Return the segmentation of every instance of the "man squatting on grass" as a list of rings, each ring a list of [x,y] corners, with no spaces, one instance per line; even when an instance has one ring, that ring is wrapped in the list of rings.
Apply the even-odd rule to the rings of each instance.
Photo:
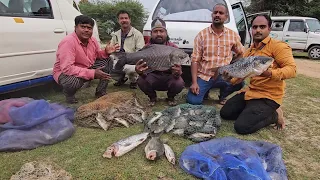
[[[285,79],[296,77],[296,65],[293,57],[291,48],[285,43],[269,37],[272,22],[269,16],[265,15],[258,15],[251,21],[252,27],[253,43],[247,51],[245,52],[244,57],[253,56],[268,56],[274,58],[274,61],[271,67],[264,72],[260,76],[252,77],[250,80],[249,86],[241,91],[226,102],[226,104],[221,109],[220,114],[223,119],[231,120],[235,120],[234,127],[237,133],[242,134],[248,134],[253,133],[264,127],[268,126],[272,124],[276,124],[278,129],[284,129],[285,124],[282,110],[279,108],[283,101],[285,85]],[[244,80],[242,79],[234,79],[232,80],[235,84]]]
[[[94,79],[101,79],[96,89],[95,97],[100,97],[106,94],[106,90],[110,76],[107,69],[109,61],[107,57],[112,53],[119,49],[119,45],[114,46],[112,45],[107,45],[105,49],[101,50],[96,39],[92,37],[94,22],[92,18],[82,15],[80,15],[75,18],[75,32],[67,36],[59,43],[57,52],[56,53],[56,61],[53,70],[53,76],[56,82],[63,87],[63,93],[65,94],[67,103],[76,103],[78,102],[75,96],[76,91],[81,88],[86,81]]]
[[[170,70],[164,71],[153,71],[149,73],[144,73],[148,68],[143,60],[139,60],[136,65],[136,72],[140,75],[137,82],[139,87],[149,98],[149,106],[154,106],[157,100],[156,91],[167,91],[167,101],[169,106],[173,106],[176,105],[175,96],[180,93],[183,89],[185,83],[181,77],[182,72],[181,65],[174,65]],[[150,42],[146,46],[153,44],[159,44],[173,47],[178,48],[175,44],[169,41],[169,37],[167,33],[166,24],[162,19],[158,18],[152,21],[151,26],[152,31],[151,32],[151,37]]]

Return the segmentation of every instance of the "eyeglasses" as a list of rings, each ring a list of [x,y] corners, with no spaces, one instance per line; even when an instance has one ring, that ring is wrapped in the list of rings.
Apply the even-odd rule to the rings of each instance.
[[[257,29],[259,26],[260,29],[264,29],[268,26],[266,25],[254,25],[253,24],[252,29]]]

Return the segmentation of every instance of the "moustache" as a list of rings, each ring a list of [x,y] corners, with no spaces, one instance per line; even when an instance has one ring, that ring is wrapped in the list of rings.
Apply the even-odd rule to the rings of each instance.
[[[263,35],[259,33],[257,33],[253,35],[256,35],[254,36],[259,35]]]

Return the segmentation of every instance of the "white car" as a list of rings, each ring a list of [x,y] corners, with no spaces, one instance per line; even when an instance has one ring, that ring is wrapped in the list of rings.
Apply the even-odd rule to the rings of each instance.
[[[273,20],[272,27],[272,31],[269,35],[272,37],[288,43],[293,50],[302,50],[308,53],[309,59],[320,59],[320,23],[318,19],[309,17],[282,16],[275,17],[274,16],[270,18]]]
[[[56,57],[56,50],[60,41],[67,35],[74,31],[74,21],[75,17],[81,14],[77,4],[72,0],[0,0],[0,70],[0,93],[12,91],[44,82],[52,81],[52,70]],[[94,35],[100,43],[97,26],[95,24],[94,31]]]

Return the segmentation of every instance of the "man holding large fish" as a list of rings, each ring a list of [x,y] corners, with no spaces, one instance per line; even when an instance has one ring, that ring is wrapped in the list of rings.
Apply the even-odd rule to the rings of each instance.
[[[140,75],[137,82],[139,87],[149,98],[149,105],[154,106],[157,99],[156,90],[161,91],[167,91],[167,101],[170,106],[176,105],[175,96],[183,90],[184,86],[184,82],[181,77],[182,71],[181,67],[181,63],[178,58],[175,64],[172,58],[168,59],[172,64],[172,66],[164,69],[160,69],[152,66],[153,65],[144,61],[148,61],[146,59],[139,60],[136,65],[136,72]],[[146,45],[146,48],[152,49],[153,45],[158,45],[157,48],[153,48],[166,57],[165,51],[169,53],[170,57],[174,57],[176,53],[176,55],[180,54],[188,61],[188,55],[181,50],[179,50],[177,46],[169,41],[169,38],[167,33],[165,21],[157,17],[151,24],[152,27],[150,43]],[[154,58],[161,62],[165,63],[164,61],[165,57],[159,56]],[[166,49],[163,45],[168,46]]]
[[[213,68],[228,65],[232,60],[233,57],[232,50],[235,54],[235,59],[243,56],[244,48],[237,33],[226,27],[224,27],[224,23],[228,18],[228,8],[223,4],[218,4],[213,7],[212,20],[212,25],[199,32],[194,41],[194,46],[193,50],[191,67],[192,83],[187,96],[187,102],[194,105],[202,104],[205,95],[213,88],[220,88],[220,93],[219,100],[222,105],[226,102],[225,98],[233,92],[241,89],[243,85],[241,83],[234,86],[230,83],[224,80],[219,76],[215,79],[213,78],[214,74]]]
[[[262,72],[256,74],[259,75],[251,77],[249,86],[227,101],[225,105],[221,108],[220,114],[223,119],[231,120],[235,120],[234,128],[238,134],[248,134],[253,133],[264,127],[268,126],[272,124],[276,124],[278,129],[283,129],[285,125],[283,117],[283,113],[280,107],[283,101],[285,84],[284,80],[295,77],[296,75],[296,65],[293,57],[291,48],[285,43],[269,37],[272,22],[269,16],[265,15],[258,15],[251,21],[252,27],[253,43],[249,49],[245,52],[244,57],[248,57],[248,59],[259,59],[262,55],[265,59],[260,61],[266,63],[271,63],[271,61],[266,58],[272,59],[272,64],[271,66]],[[235,83],[242,82],[244,78],[252,75],[248,74],[244,77],[231,79]],[[228,70],[224,70],[223,75],[227,76],[236,77],[229,74]],[[255,64],[262,64],[259,62],[251,62]],[[239,75],[243,69],[239,69]],[[253,66],[252,70],[257,71]]]

